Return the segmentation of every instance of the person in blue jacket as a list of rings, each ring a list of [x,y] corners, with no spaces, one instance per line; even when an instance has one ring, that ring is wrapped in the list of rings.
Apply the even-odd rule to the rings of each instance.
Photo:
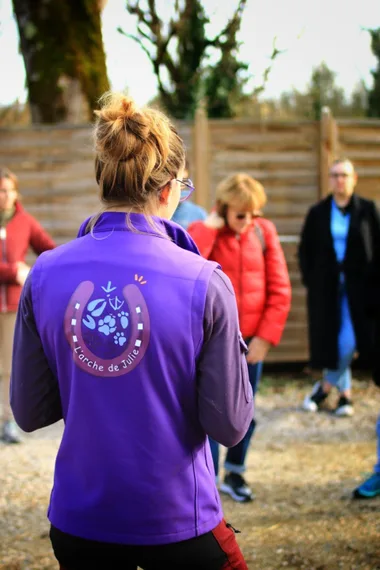
[[[204,221],[207,217],[207,213],[205,209],[190,200],[188,200],[179,203],[172,217],[172,221],[176,222],[185,229],[187,229],[191,223],[198,221]],[[184,177],[188,178],[189,174],[189,166],[187,160],[184,173]]]

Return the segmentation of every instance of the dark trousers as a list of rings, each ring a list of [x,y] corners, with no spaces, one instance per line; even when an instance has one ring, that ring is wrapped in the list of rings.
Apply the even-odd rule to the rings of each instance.
[[[232,527],[223,520],[214,530],[193,539],[165,545],[151,546],[137,546],[98,542],[84,539],[64,533],[52,526],[50,532],[50,537],[55,555],[60,565],[60,570],[137,570],[137,566],[145,570],[248,570],[242,554],[235,537],[235,533]]]
[[[251,439],[255,430],[256,422],[254,418],[253,418],[243,439],[236,445],[228,449],[226,454],[225,467],[226,470],[236,473],[243,473],[245,470],[245,462]],[[263,363],[260,362],[256,364],[248,364],[249,378],[253,393],[254,397],[258,388],[262,372]],[[219,470],[219,444],[213,439],[209,438],[216,477],[218,476]]]

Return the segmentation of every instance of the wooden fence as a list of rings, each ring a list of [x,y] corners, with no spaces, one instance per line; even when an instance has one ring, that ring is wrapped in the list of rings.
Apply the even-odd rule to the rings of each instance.
[[[216,184],[224,177],[233,172],[244,171],[262,181],[268,194],[268,204],[264,213],[276,224],[284,250],[292,282],[293,295],[292,308],[281,344],[270,352],[269,361],[308,361],[307,331],[304,290],[300,282],[297,259],[298,236],[305,216],[310,206],[328,192],[328,170],[332,160],[338,154],[347,156],[355,162],[359,175],[358,194],[380,201],[380,120],[335,120],[326,108],[320,122],[299,121],[293,122],[238,120],[208,120],[203,110],[198,109],[194,123],[179,122],[178,127],[187,147],[191,169],[191,176],[195,178],[196,188],[195,200],[208,209],[212,206]],[[0,163],[14,171],[19,176],[24,205],[60,243],[73,238],[84,218],[98,210],[99,205],[94,174],[91,126],[65,126],[0,129]]]

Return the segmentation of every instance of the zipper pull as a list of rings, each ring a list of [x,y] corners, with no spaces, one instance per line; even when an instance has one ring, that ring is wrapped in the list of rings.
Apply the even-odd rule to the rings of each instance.
[[[5,240],[6,238],[6,228],[4,227],[0,227],[0,238],[1,240]]]
[[[226,523],[226,527],[230,529],[236,534],[241,533],[241,531],[237,529],[234,528],[230,523]]]

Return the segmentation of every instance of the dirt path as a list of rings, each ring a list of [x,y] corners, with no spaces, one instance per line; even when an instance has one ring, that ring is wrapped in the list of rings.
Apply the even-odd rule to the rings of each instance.
[[[380,409],[380,392],[366,382],[354,383],[355,417],[336,419],[326,412],[311,416],[298,409],[306,390],[304,384],[292,382],[282,383],[272,380],[264,382],[257,400],[258,416],[258,428],[249,459],[247,478],[254,488],[257,498],[252,504],[239,505],[228,498],[223,499],[226,518],[242,533],[237,537],[243,549],[250,569],[266,570],[293,569],[318,570],[380,570],[380,498],[367,501],[351,501],[351,491],[372,469],[375,458],[375,422]],[[26,437],[23,445],[11,447],[0,444],[1,469],[0,478],[0,570],[51,570],[57,568],[47,535],[48,527],[46,511],[51,485],[54,460],[63,426],[57,425]]]

